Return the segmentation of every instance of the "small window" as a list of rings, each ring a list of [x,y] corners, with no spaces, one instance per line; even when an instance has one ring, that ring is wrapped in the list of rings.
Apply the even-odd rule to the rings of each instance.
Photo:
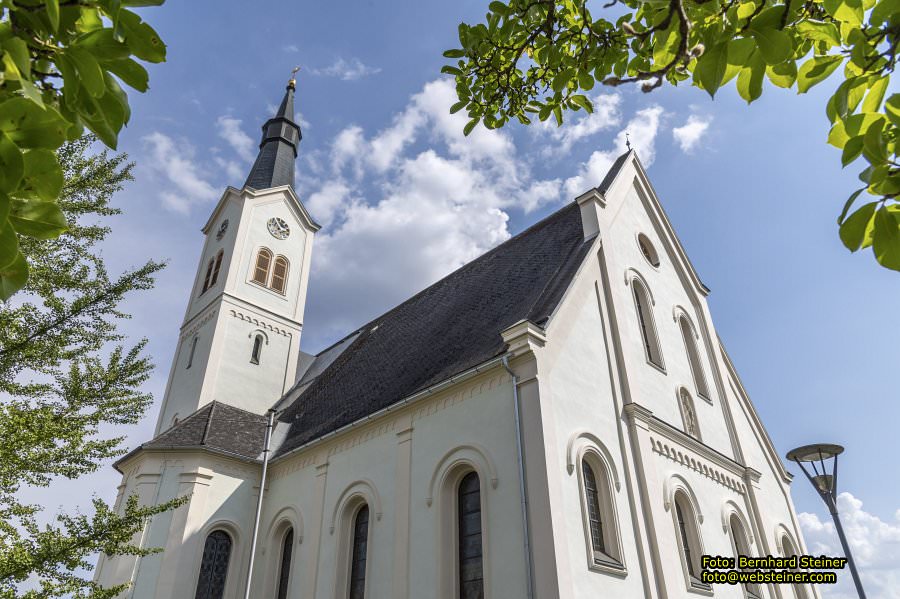
[[[642,233],[638,235],[638,244],[642,254],[647,261],[654,267],[660,267],[660,259],[653,245],[645,234]]]
[[[288,270],[288,260],[283,256],[279,255],[275,260],[271,284],[271,288],[276,291],[283,294],[285,293]]]
[[[693,334],[693,329],[685,317],[681,316],[679,319],[679,324],[684,341],[690,367],[694,381],[697,394],[705,398],[709,399],[710,395],[695,338]]]
[[[738,517],[733,513],[729,520],[729,525],[734,546],[735,556],[736,558],[741,555],[748,556],[752,555],[745,530]],[[748,599],[760,599],[761,595],[759,585],[752,583],[746,583],[744,586],[745,594]]]
[[[252,281],[261,285],[266,286],[268,282],[272,258],[272,252],[265,248],[263,248],[258,251]]]
[[[458,489],[458,523],[459,599],[480,599],[484,597],[483,559],[480,481],[476,472],[470,472],[461,479]]]
[[[260,364],[261,349],[263,344],[264,339],[261,334],[257,334],[254,339],[254,340],[250,363],[254,364]]]
[[[192,339],[186,369],[190,369],[191,368],[195,353],[199,337],[197,335]]]
[[[222,599],[224,595],[232,543],[231,537],[223,531],[217,530],[209,534],[205,542],[198,581],[195,595],[195,599]]]
[[[693,400],[687,390],[682,388],[679,393],[679,403],[683,421],[684,431],[689,435],[699,440],[701,439],[699,425],[697,419],[696,412]]]
[[[358,511],[354,520],[350,569],[349,592],[348,599],[365,599],[365,586],[368,538],[369,510],[368,506],[364,504]]]
[[[210,288],[216,284],[217,280],[220,270],[223,258],[223,250],[219,250],[216,256],[211,278],[209,285]]]
[[[205,276],[203,286],[201,291],[201,295],[209,289],[211,285],[211,279],[215,261],[211,258],[208,263],[208,265]]]
[[[702,553],[695,515],[688,501],[682,492],[676,492],[673,503],[674,507],[678,539],[684,565],[687,573],[689,587],[694,588],[708,590],[711,586],[700,579],[700,557]]]
[[[646,354],[647,360],[652,364],[663,369],[663,362],[658,340],[656,335],[655,324],[653,318],[651,306],[647,291],[642,284],[633,278],[632,284],[638,319]]]
[[[294,535],[292,527],[286,533],[282,544],[277,593],[277,599],[286,599],[288,594],[288,588],[290,576],[290,572]]]

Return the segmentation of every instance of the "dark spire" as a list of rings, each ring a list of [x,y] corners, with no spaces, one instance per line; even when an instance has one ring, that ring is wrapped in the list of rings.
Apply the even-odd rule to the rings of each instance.
[[[252,167],[244,186],[256,189],[261,189],[294,184],[294,165],[302,135],[299,127],[294,121],[294,94],[296,82],[292,75],[286,89],[285,95],[275,116],[267,121],[262,128],[263,133],[258,156]]]

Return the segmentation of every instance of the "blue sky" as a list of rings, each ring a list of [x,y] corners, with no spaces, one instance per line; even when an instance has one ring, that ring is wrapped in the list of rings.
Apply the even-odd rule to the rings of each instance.
[[[160,402],[202,240],[199,230],[226,185],[241,185],[254,156],[260,126],[278,103],[291,67],[302,64],[297,96],[303,132],[298,169],[298,193],[323,226],[315,247],[302,349],[313,352],[571,200],[575,194],[597,184],[611,158],[622,149],[622,131],[627,128],[683,244],[707,286],[714,322],[780,454],[797,445],[820,441],[838,442],[848,447],[840,467],[846,523],[874,596],[900,597],[900,481],[895,459],[900,404],[894,376],[898,330],[893,302],[900,294],[900,274],[880,269],[869,255],[850,255],[839,243],[835,220],[846,196],[857,187],[853,167],[842,173],[838,151],[825,144],[828,123],[823,110],[829,86],[804,96],[767,86],[763,98],[749,108],[729,87],[714,100],[695,88],[664,88],[647,95],[628,87],[594,90],[599,110],[592,119],[574,119],[563,128],[514,126],[498,134],[479,130],[463,141],[460,122],[446,115],[453,89],[440,73],[442,50],[455,46],[457,23],[482,19],[487,1],[300,2],[172,1],[144,13],[168,44],[168,63],[151,67],[151,91],[132,95],[133,118],[119,145],[138,163],[137,179],[117,200],[126,213],[113,222],[114,232],[104,250],[111,267],[125,268],[155,257],[171,261],[155,289],[128,302],[135,316],[125,327],[134,338],[147,336],[158,368],[149,386]],[[792,493],[812,550],[835,551],[826,511],[805,480],[797,478]],[[62,484],[68,498],[64,508],[87,504],[91,491],[113,499],[118,478],[109,467],[88,480]],[[157,408],[129,433],[132,446],[150,437]],[[825,597],[850,596],[842,585],[825,591]]]

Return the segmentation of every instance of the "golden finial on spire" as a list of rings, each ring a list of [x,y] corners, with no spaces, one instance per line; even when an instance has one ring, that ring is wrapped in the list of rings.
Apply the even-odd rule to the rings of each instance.
[[[295,77],[296,73],[300,71],[301,67],[299,66],[294,67],[291,72],[291,76],[289,80],[288,85],[291,89],[295,89],[296,81]]]

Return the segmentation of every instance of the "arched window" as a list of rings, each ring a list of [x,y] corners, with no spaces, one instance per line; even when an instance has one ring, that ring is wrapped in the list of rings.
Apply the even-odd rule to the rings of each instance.
[[[272,259],[272,252],[265,248],[261,248],[257,254],[255,266],[252,281],[265,287],[268,283]]]
[[[458,488],[458,525],[459,599],[480,599],[484,597],[483,555],[482,536],[481,503],[480,480],[476,472],[470,472],[461,479]]]
[[[195,599],[223,599],[232,544],[231,537],[225,532],[221,530],[216,530],[209,534],[205,542],[198,581],[195,595]]]
[[[260,364],[261,349],[263,344],[264,339],[261,334],[257,334],[254,339],[250,362],[253,364]]]
[[[681,316],[679,319],[679,324],[685,344],[686,350],[697,393],[699,396],[709,399],[710,395],[695,338],[691,326],[685,317]]]
[[[216,284],[223,258],[223,250],[219,250],[216,256],[211,278],[209,285],[210,288]]]
[[[732,514],[729,520],[729,526],[731,533],[734,546],[735,558],[739,556],[750,556],[751,552],[749,543],[746,532],[740,520],[736,514]],[[752,583],[745,583],[744,588],[747,599],[760,599],[761,595],[759,585]]]
[[[288,270],[288,261],[284,256],[278,255],[275,260],[271,283],[271,288],[276,291],[283,294],[285,293]]]
[[[676,491],[673,501],[678,542],[682,555],[682,559],[690,587],[709,590],[710,586],[700,580],[700,559],[702,552],[696,516],[689,501],[683,492]]]
[[[365,586],[368,538],[369,514],[368,505],[364,504],[357,510],[352,531],[352,538],[350,572],[348,599],[365,599]]]
[[[647,360],[658,367],[663,369],[663,362],[652,313],[651,305],[649,300],[647,291],[642,284],[633,278],[632,285],[638,319],[646,354]]]
[[[193,340],[192,338],[186,369],[191,368],[199,338],[198,336],[194,336]]]
[[[606,469],[600,464],[598,459],[590,460],[584,456],[581,461],[582,483],[587,534],[590,545],[592,565],[620,570],[624,569],[619,549],[614,511]]]
[[[791,538],[787,534],[783,534],[781,538],[781,543],[784,557],[791,557],[799,554],[799,553]],[[796,598],[797,599],[808,599],[809,596],[804,585],[794,584],[795,585],[790,585]]]
[[[689,435],[699,440],[701,439],[700,431],[695,408],[693,400],[686,389],[681,388],[679,392],[679,405],[682,415],[684,431]]]
[[[277,594],[277,599],[286,599],[288,592],[294,535],[293,528],[290,528],[284,535],[281,552],[281,561],[279,571]]]
[[[211,285],[211,280],[213,269],[214,269],[215,259],[211,258],[208,263],[208,266],[205,275],[203,286],[201,291],[201,295],[209,289]]]

